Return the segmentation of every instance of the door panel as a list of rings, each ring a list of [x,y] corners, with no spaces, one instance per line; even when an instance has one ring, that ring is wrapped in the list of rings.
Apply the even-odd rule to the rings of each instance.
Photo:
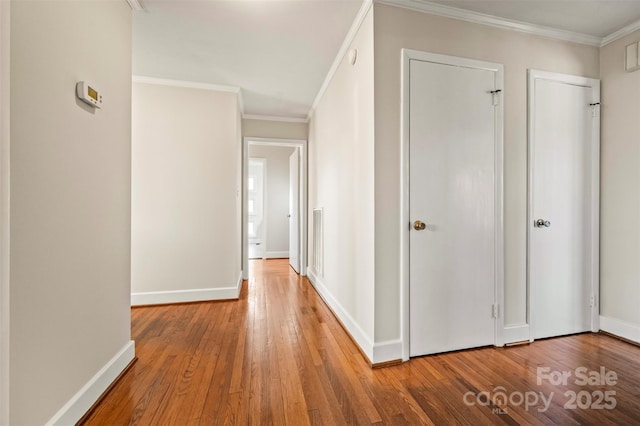
[[[298,273],[300,272],[300,214],[299,210],[300,204],[299,192],[300,188],[299,184],[300,178],[299,150],[297,147],[289,159],[290,170],[289,179],[289,186],[290,188],[289,197],[289,258],[291,267]]]
[[[495,164],[496,114],[491,93],[496,87],[496,71],[410,60],[410,148],[410,219],[423,221],[427,226],[423,231],[410,230],[410,355],[415,356],[488,345],[495,343],[495,320],[492,314],[492,307],[495,301],[496,219],[495,205],[496,171]]]
[[[529,270],[533,332],[534,339],[590,331],[592,315],[590,261],[592,229],[591,214],[591,166],[593,119],[592,88],[560,81],[540,78],[533,80],[532,96],[536,100],[532,103],[530,152],[531,182],[531,200],[529,225]],[[548,223],[538,226],[534,222],[539,219]]]

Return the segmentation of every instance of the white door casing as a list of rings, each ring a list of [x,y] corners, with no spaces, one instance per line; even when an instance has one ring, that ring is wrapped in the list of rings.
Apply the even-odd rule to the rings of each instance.
[[[600,85],[599,80],[582,77],[530,70],[528,82],[529,100],[529,199],[527,227],[528,254],[527,259],[531,340],[599,329],[598,306],[599,284],[599,117]],[[535,225],[537,220],[543,221],[540,226]]]
[[[289,262],[292,268],[298,273],[300,272],[300,195],[300,153],[297,147],[289,158]]]
[[[409,286],[404,307],[409,309],[402,336],[409,341],[402,358],[487,345],[501,345],[502,319],[500,313],[503,298],[502,209],[502,114],[501,91],[503,75],[502,65],[440,55],[404,50],[403,73],[403,137],[406,173],[403,188],[408,211],[403,222],[405,272],[409,275],[402,281]],[[426,229],[420,231],[413,228],[414,222],[419,220],[426,224]]]
[[[300,217],[299,230],[300,241],[299,248],[300,252],[299,256],[300,260],[300,275],[305,276],[307,265],[307,228],[308,224],[307,211],[307,165],[308,149],[306,140],[265,138],[253,137],[243,137],[242,164],[242,182],[243,180],[242,190],[242,276],[245,280],[249,278],[249,267],[248,256],[249,248],[247,227],[248,229],[248,214],[247,210],[248,199],[247,186],[249,162],[249,145],[255,145],[278,146],[287,147],[295,147],[299,148],[300,156]]]

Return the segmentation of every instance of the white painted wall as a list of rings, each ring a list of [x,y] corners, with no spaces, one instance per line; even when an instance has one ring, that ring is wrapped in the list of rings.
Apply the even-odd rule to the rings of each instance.
[[[240,124],[237,93],[142,83],[133,83],[132,138],[132,304],[141,304],[231,298],[238,297],[240,271],[241,223],[240,197],[241,173],[241,155]]]
[[[640,39],[640,30],[609,44],[601,48],[600,62],[602,83],[601,130],[601,301],[600,309],[602,329],[640,342],[640,119],[640,71],[628,73],[624,71],[625,46]]]
[[[268,138],[277,139],[307,140],[308,136],[308,123],[252,119],[242,118],[242,132],[244,137]]]
[[[353,67],[345,56],[311,117],[309,136],[309,229],[314,221],[311,215],[314,208],[324,208],[324,277],[318,277],[310,268],[309,277],[369,358],[373,360],[374,311],[374,165],[373,45],[373,13],[370,9],[350,47],[358,50],[357,62]],[[310,257],[313,252],[313,242],[311,234],[308,243]]]
[[[401,48],[408,48],[505,64],[504,102],[505,106],[504,168],[505,196],[505,323],[508,327],[526,324],[526,234],[527,166],[526,84],[527,68],[531,68],[597,78],[599,74],[599,48],[555,40],[417,12],[381,4],[375,4],[375,248],[375,342],[389,341],[400,337],[400,284],[399,242],[401,213],[400,202],[400,129],[401,121],[400,106]]]
[[[267,224],[265,256],[269,258],[274,257],[287,257],[289,250],[289,220],[287,216],[289,212],[289,158],[295,148],[288,147],[257,145],[249,145],[249,157],[265,158],[267,163],[266,186],[266,202],[265,211]]]
[[[64,406],[88,383],[95,392],[85,403],[91,404],[109,383],[96,387],[92,380],[121,350],[129,348],[123,367],[134,356],[130,339],[130,302],[131,72],[131,11],[126,2],[71,2],[63,1],[29,2],[11,2],[11,128],[10,283],[10,425],[41,425],[60,414],[64,424],[74,423],[88,406],[74,403],[69,416]],[[75,84],[84,79],[96,85],[104,95],[104,109],[95,110],[75,98]]]

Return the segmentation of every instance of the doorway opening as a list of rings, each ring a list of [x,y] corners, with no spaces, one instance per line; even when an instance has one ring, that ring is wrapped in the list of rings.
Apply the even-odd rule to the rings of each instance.
[[[242,261],[243,279],[248,279],[250,264],[249,259],[289,258],[291,267],[302,276],[306,275],[307,259],[307,140],[298,140],[247,137],[243,138],[242,232]],[[281,161],[270,160],[267,151],[280,151],[279,155],[286,159],[286,165],[277,165]]]

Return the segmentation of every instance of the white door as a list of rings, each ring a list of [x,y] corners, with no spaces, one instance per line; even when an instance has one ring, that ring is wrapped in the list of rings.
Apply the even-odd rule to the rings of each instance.
[[[529,239],[529,283],[531,302],[532,337],[536,339],[582,332],[591,330],[596,299],[598,252],[598,213],[599,81],[586,78],[531,71],[529,77],[529,102],[530,138],[529,142],[530,188],[528,235]]]
[[[501,115],[498,89],[502,84],[502,65],[446,57],[458,65],[410,60],[409,119],[409,173],[410,251],[409,260],[410,356],[415,356],[495,344],[494,306],[496,299],[498,240],[501,167],[496,160],[501,154]]]
[[[265,237],[266,219],[264,206],[265,202],[265,179],[266,159],[254,158],[250,158],[249,161],[247,187],[247,203],[248,225],[247,231],[249,247],[248,258],[253,259],[264,257],[266,244]]]
[[[300,171],[299,150],[297,147],[289,158],[290,173],[289,174],[289,262],[292,268],[298,273],[300,272],[300,213],[299,215],[300,199],[299,191]]]

